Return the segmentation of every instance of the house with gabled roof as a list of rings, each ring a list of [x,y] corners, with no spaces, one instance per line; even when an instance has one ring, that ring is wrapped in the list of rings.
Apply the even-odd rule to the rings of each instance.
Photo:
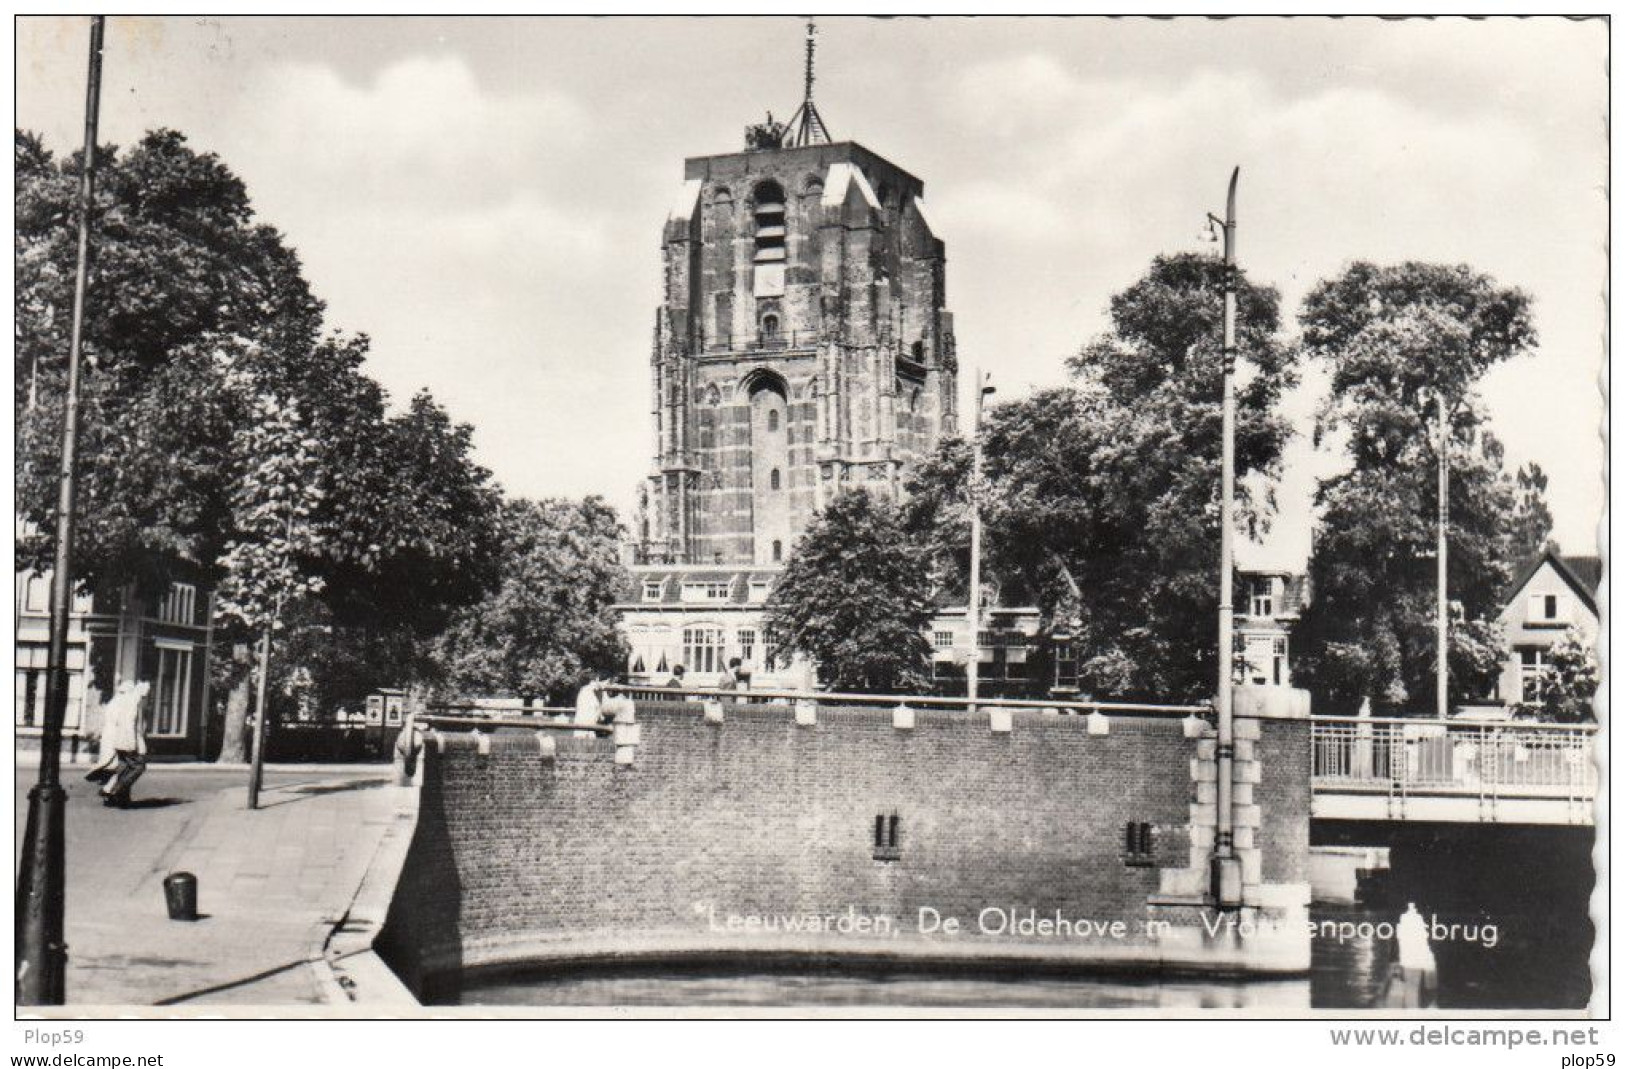
[[[1599,634],[1599,612],[1596,598],[1602,576],[1602,562],[1598,556],[1561,555],[1556,546],[1548,546],[1519,572],[1509,589],[1509,595],[1498,618],[1506,636],[1509,653],[1500,677],[1496,697],[1508,704],[1539,699],[1542,678],[1550,661],[1550,652],[1572,628],[1593,644]]]

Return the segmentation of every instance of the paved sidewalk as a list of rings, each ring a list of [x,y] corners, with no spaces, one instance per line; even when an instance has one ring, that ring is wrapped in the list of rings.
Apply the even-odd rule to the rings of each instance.
[[[386,830],[395,823],[407,789],[395,787],[389,766],[357,768],[283,767],[268,775],[258,811],[245,809],[245,772],[214,767],[153,765],[136,788],[136,807],[121,810],[102,807],[82,775],[68,770],[67,881],[68,1005],[289,1005],[321,1003],[323,990],[311,965],[333,924],[345,915]],[[198,876],[200,921],[192,923],[168,921],[161,880],[177,870]],[[17,826],[20,840],[32,776],[19,775]]]

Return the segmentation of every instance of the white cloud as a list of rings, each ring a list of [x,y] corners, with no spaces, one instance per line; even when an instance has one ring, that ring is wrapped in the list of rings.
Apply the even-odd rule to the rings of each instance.
[[[953,293],[964,353],[997,352],[1007,381],[1056,381],[1055,355],[1083,339],[1041,336],[1036,325],[1024,346],[1010,346],[1010,308],[1021,298],[1004,277],[1014,264],[1033,277],[1023,289],[1042,294],[1029,252],[1039,252],[1041,269],[1102,304],[1157,253],[1191,249],[1205,211],[1220,209],[1231,165],[1241,164],[1239,243],[1242,262],[1254,278],[1280,287],[1288,328],[1307,289],[1354,259],[1461,261],[1534,293],[1543,350],[1486,380],[1485,389],[1514,463],[1536,458],[1553,475],[1551,496],[1563,531],[1590,530],[1593,468],[1572,458],[1597,455],[1593,415],[1601,415],[1594,382],[1601,355],[1599,336],[1606,165],[1600,138],[1593,149],[1528,108],[1438,106],[1430,95],[1392,92],[1370,79],[1345,79],[1291,90],[1243,65],[1099,77],[1077,74],[1041,51],[987,59],[962,72],[944,104],[979,150],[956,179],[935,182],[935,197],[954,234],[970,236],[977,259],[957,256]],[[1282,506],[1301,515],[1283,518],[1278,533],[1303,546],[1310,468],[1325,464],[1304,443],[1293,448]],[[1483,57],[1440,64],[1461,79],[1483,76]],[[1571,427],[1553,421],[1560,410],[1585,414]],[[1438,58],[1415,45],[1407,64]],[[1537,401],[1519,403],[1516,390],[1532,391]]]
[[[504,96],[483,88],[464,59],[453,56],[411,56],[385,66],[369,84],[357,85],[340,78],[329,66],[306,63],[284,63],[265,69],[248,96],[257,106],[252,116],[255,141],[285,153],[292,146],[321,146],[300,160],[312,183],[327,183],[329,193],[343,194],[335,185],[352,184],[369,199],[394,202],[477,202],[500,194],[515,183],[557,182],[563,178],[554,162],[582,145],[588,126],[584,108],[569,96],[548,90]]]

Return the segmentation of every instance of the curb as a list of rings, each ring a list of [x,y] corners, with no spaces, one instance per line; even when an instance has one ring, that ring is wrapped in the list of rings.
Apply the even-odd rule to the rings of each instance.
[[[308,944],[307,962],[325,1005],[340,1008],[356,1006],[379,1010],[386,1016],[414,1015],[422,1009],[421,1003],[376,952],[374,945],[387,920],[389,910],[415,831],[418,806],[418,787],[414,785],[389,788],[400,792],[390,827],[383,833],[352,900],[341,918],[319,921]]]

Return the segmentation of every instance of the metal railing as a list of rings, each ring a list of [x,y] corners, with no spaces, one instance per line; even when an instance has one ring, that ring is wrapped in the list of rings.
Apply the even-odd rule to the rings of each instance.
[[[755,704],[791,703],[804,700],[826,705],[866,705],[890,708],[903,704],[915,709],[945,709],[963,711],[971,704],[969,698],[948,696],[788,690],[725,690],[713,688],[673,688],[632,684],[613,684],[606,688],[609,693],[625,695],[634,699],[665,701],[692,701],[723,700]],[[980,707],[994,707],[1035,711],[1053,710],[1062,714],[1086,714],[1096,712],[1106,715],[1149,716],[1212,717],[1213,710],[1210,704],[1166,704],[1096,701],[978,698],[974,704]]]
[[[1587,799],[1594,798],[1598,779],[1594,757],[1595,725],[1344,717],[1313,717],[1311,730],[1313,787],[1322,790],[1375,791],[1398,795],[1454,795],[1484,798],[1538,798]]]

